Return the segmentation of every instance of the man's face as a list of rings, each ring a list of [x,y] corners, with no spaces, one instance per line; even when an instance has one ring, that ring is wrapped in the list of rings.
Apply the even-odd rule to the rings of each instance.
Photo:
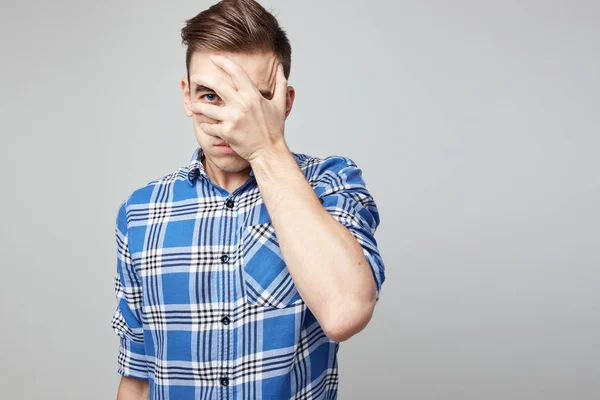
[[[196,137],[206,156],[206,162],[225,172],[239,172],[249,167],[249,163],[237,154],[230,154],[215,146],[215,144],[222,144],[223,140],[217,137],[209,135],[200,129],[200,124],[204,122],[217,123],[217,121],[204,115],[193,113],[191,109],[191,101],[198,101],[219,106],[225,106],[224,102],[215,91],[210,88],[201,87],[194,82],[189,85],[186,77],[181,80],[184,108],[187,116],[192,118],[193,125]],[[240,66],[265,98],[270,98],[275,88],[276,69],[278,64],[276,55],[272,52],[252,53],[213,52],[218,54],[222,54],[231,59]],[[229,75],[211,61],[209,51],[195,51],[190,61],[189,72],[190,77],[196,74],[212,74],[221,77],[234,87],[233,81]],[[286,118],[290,111],[294,97],[294,89],[288,85],[286,105]]]

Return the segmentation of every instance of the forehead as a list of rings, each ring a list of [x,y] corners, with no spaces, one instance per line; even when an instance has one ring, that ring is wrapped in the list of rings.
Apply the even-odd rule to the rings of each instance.
[[[191,57],[189,70],[190,76],[197,74],[214,74],[224,79],[233,84],[229,74],[213,63],[210,58],[210,54],[220,54],[229,58],[241,67],[259,90],[270,90],[274,83],[277,61],[276,55],[272,52],[242,53],[237,53],[217,51],[195,51]]]

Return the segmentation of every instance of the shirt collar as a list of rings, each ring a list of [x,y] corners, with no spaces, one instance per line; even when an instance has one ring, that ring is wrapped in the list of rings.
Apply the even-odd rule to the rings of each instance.
[[[192,185],[194,184],[194,180],[199,177],[207,177],[202,161],[204,158],[204,153],[202,148],[199,145],[194,151],[188,165],[187,178],[188,182]]]
[[[191,159],[188,165],[187,178],[188,182],[192,185],[194,184],[194,180],[199,177],[209,179],[207,174],[202,163],[205,156],[202,148],[199,145],[194,151],[192,155]],[[249,174],[250,178],[254,176],[252,169]]]

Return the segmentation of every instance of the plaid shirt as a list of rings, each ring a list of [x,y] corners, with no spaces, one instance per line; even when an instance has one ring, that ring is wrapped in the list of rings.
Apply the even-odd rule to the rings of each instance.
[[[339,344],[329,339],[298,293],[281,254],[276,235],[252,171],[244,184],[231,193],[211,182],[202,165],[203,151],[199,146],[194,152],[191,163],[134,191],[121,203],[116,220],[117,268],[115,283],[117,306],[112,319],[112,327],[121,340],[117,364],[119,374],[149,380],[151,399],[336,399],[338,382],[337,355]],[[373,235],[380,221],[376,205],[366,188],[359,168],[350,158],[332,155],[324,159],[292,153],[325,209],[357,238],[372,269],[378,299],[384,276],[384,266]]]

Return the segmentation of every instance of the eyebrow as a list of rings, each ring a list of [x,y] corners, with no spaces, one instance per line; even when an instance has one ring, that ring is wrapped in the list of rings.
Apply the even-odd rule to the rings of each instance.
[[[201,92],[206,92],[211,91],[209,92],[214,92],[211,88],[201,85],[196,85],[195,90],[194,88],[194,93],[197,94]]]
[[[212,89],[203,85],[196,85],[195,90],[194,88],[194,93],[197,94],[204,92],[216,92]],[[262,96],[268,99],[271,99],[272,95],[271,91],[267,90],[259,90]]]

